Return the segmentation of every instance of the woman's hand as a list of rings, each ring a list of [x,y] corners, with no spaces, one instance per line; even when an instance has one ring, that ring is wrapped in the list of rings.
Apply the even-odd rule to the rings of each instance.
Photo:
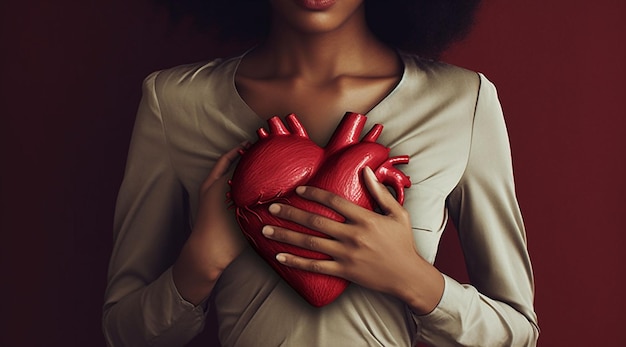
[[[238,147],[231,150],[220,157],[200,188],[198,213],[195,224],[189,237],[182,249],[179,257],[173,267],[173,278],[179,292],[183,298],[194,304],[198,304],[210,294],[217,280],[223,271],[244,249],[246,242],[225,202],[227,192],[229,188],[227,181],[231,172],[230,168],[238,155],[238,150],[243,147]]]
[[[424,314],[433,310],[439,301],[443,292],[443,278],[440,272],[421,257],[417,252],[414,245],[409,214],[395,199],[389,192],[386,187],[377,181],[372,170],[366,167],[364,175],[366,186],[385,214],[380,214],[361,207],[325,190],[313,187],[299,187],[296,192],[304,198],[320,203],[334,210],[346,218],[346,222],[342,223],[284,204],[274,204],[270,206],[270,212],[277,216],[300,224],[328,235],[330,239],[305,234],[274,226],[266,226],[263,230],[264,235],[271,239],[329,255],[332,260],[315,260],[284,253],[277,254],[276,259],[284,265],[304,270],[337,276],[371,289],[396,296],[409,305],[417,314]]]

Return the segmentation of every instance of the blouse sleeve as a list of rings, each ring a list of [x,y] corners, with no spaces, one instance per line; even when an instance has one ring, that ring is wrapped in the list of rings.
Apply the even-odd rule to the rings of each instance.
[[[463,176],[446,201],[449,213],[457,228],[472,285],[461,284],[445,275],[445,287],[442,299],[433,312],[423,316],[414,316],[421,339],[434,346],[535,346],[539,332],[536,315],[533,308],[534,286],[531,264],[527,250],[524,226],[515,194],[509,141],[502,112],[495,88],[485,77],[480,75],[481,84],[475,111],[469,159]]]
[[[168,148],[155,88],[158,72],[146,78],[131,141],[125,174],[119,193],[115,212],[113,249],[109,267],[108,282],[103,310],[103,328],[108,346],[182,346],[202,330],[206,314],[201,306],[195,306],[183,299],[177,291],[172,279],[171,268],[188,230],[188,221],[185,209],[185,192],[174,171],[169,158]]]

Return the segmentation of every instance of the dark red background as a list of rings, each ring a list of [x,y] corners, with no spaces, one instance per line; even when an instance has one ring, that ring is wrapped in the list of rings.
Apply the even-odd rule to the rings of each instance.
[[[111,243],[111,229],[114,200],[122,174],[142,78],[155,69],[224,55],[234,51],[181,28],[168,28],[165,14],[144,1],[5,0],[0,3],[0,173],[0,229],[1,233],[0,336],[1,346],[104,346],[100,330],[100,310]],[[626,2],[616,0],[584,1],[486,1],[470,38],[447,53],[446,60],[485,73],[498,87],[510,131],[519,200],[525,216],[530,250],[536,273],[536,307],[542,330],[539,346],[625,346],[626,338],[623,331],[625,256],[624,215],[626,188],[626,106],[626,69],[625,24]],[[447,272],[464,278],[454,234],[448,233],[438,264]],[[210,331],[204,334],[204,341],[213,340]]]

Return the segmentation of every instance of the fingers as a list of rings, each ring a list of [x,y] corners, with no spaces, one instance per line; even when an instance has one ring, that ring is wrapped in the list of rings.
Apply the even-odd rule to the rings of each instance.
[[[239,151],[244,147],[244,143],[238,146],[233,148],[227,152],[220,156],[210,174],[214,179],[217,179],[224,175],[228,170],[233,162],[235,162],[239,155]]]
[[[247,141],[238,146],[233,148],[219,157],[214,166],[205,180],[202,185],[203,190],[207,189],[215,182],[224,176],[229,170],[231,166],[237,159],[239,155],[239,151],[249,145]]]
[[[299,232],[275,226],[265,226],[262,230],[263,235],[270,239],[327,255],[333,258],[337,257],[343,247],[337,240]],[[340,233],[327,225],[346,226],[342,223],[339,223],[333,220],[286,205],[278,204],[272,204],[269,209],[272,214],[281,218],[290,220],[314,230],[320,231],[332,237],[334,233],[335,235]],[[307,271],[337,276],[339,276],[340,267],[335,260],[323,260],[306,258],[286,253],[278,253],[275,258],[283,265]]]
[[[338,247],[338,242],[335,240],[295,231],[273,226],[265,226],[262,230],[263,235],[268,238],[277,241],[299,247],[305,249],[329,255],[335,254]]]
[[[374,198],[384,213],[388,214],[397,214],[404,210],[394,197],[384,185],[378,181],[373,171],[369,167],[365,167],[363,171],[365,184],[367,188],[370,193]]]
[[[282,264],[290,267],[312,272],[341,277],[341,266],[336,261],[330,260],[309,259],[286,253],[280,253],[276,255],[276,260]]]
[[[342,230],[346,228],[346,224],[338,222],[334,220],[315,213],[310,212],[288,205],[276,203],[269,206],[269,212],[276,217],[294,222],[307,228],[321,232],[331,237],[336,238],[340,237],[343,233]]]
[[[340,196],[326,190],[311,186],[301,186],[296,189],[296,193],[305,199],[317,202],[333,210],[341,215],[348,220],[353,221],[368,220],[370,211]]]

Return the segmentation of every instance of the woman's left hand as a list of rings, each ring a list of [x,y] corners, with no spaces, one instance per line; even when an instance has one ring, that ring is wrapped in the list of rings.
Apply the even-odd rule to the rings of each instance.
[[[327,260],[309,259],[286,253],[277,254],[276,259],[284,265],[308,271],[340,277],[368,288],[396,296],[408,304],[418,313],[428,313],[439,303],[443,289],[443,278],[439,272],[418,254],[414,245],[409,214],[395,199],[385,186],[377,181],[371,169],[365,167],[364,176],[366,187],[378,204],[384,214],[380,214],[361,207],[328,191],[313,187],[299,187],[296,192],[302,197],[323,204],[345,217],[346,221],[340,222],[284,204],[274,204],[270,206],[270,212],[278,217],[292,221],[330,236],[330,239],[302,233],[275,226],[266,226],[263,230],[264,235],[271,239],[329,255],[333,259]]]

